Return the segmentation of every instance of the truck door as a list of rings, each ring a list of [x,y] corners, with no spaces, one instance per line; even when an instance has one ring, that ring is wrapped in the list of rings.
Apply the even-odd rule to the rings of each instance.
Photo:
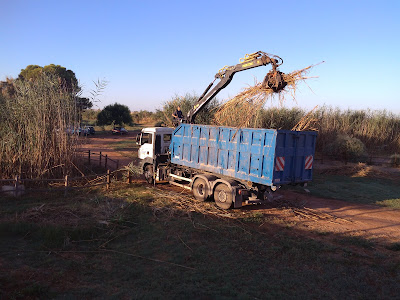
[[[143,132],[141,135],[140,141],[140,145],[141,145],[138,151],[139,160],[140,159],[144,159],[148,157],[154,158],[153,157],[153,137],[152,133]]]

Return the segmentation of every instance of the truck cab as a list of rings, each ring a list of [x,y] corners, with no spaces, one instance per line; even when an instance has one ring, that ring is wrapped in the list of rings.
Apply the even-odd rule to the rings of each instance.
[[[169,147],[171,143],[171,139],[174,128],[166,127],[149,127],[147,128],[143,128],[140,133],[137,137],[137,142],[140,146],[138,150],[138,157],[140,161],[139,165],[143,169],[145,177],[148,182],[152,181],[153,174],[156,161],[162,161],[168,158]]]

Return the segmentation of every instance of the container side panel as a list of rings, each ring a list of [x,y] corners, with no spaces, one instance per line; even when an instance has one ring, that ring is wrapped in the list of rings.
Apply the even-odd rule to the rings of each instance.
[[[239,152],[239,172],[241,172],[244,174],[248,174],[249,172],[250,157],[250,153],[247,151],[243,151]]]
[[[236,151],[232,150],[231,149],[228,153],[228,168],[229,170],[234,172],[235,171],[236,159]]]
[[[202,125],[181,124],[174,132],[170,146],[171,156],[171,162],[193,168],[233,177],[239,179],[267,185],[302,182],[312,180],[312,162],[315,149],[316,132],[300,132],[280,130],[243,128],[243,129]],[[275,168],[278,160],[281,164],[282,170]]]
[[[218,149],[218,163],[217,165],[219,168],[228,169],[228,150],[220,149]]]
[[[276,144],[276,138],[277,136],[276,131],[267,131],[264,136],[263,149],[262,177],[263,177],[268,180],[272,180],[273,174],[275,148]]]
[[[261,172],[261,165],[262,167],[261,161],[261,157],[262,156],[258,155],[251,154],[250,165],[250,174],[256,176],[260,176]]]

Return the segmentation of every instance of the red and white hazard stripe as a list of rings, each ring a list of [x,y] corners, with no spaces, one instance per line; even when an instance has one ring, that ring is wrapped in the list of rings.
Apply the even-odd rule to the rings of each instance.
[[[282,171],[284,170],[285,162],[285,157],[276,157],[275,170],[276,171]]]
[[[306,157],[305,160],[305,169],[308,170],[312,169],[313,161],[313,157],[314,156],[310,155]]]

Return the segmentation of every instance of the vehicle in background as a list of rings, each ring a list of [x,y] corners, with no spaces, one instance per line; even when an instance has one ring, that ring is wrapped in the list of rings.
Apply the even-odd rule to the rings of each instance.
[[[93,126],[85,126],[84,128],[85,132],[86,130],[88,135],[89,134],[94,135],[95,134],[95,130]]]
[[[66,128],[65,132],[69,135],[77,135],[82,136],[80,135],[86,136],[90,134],[90,132],[88,128],[86,127],[84,128],[80,127],[76,127],[70,126]]]
[[[119,127],[114,127],[111,132],[113,133],[111,134],[118,134],[122,135],[124,134],[128,134],[128,130],[124,129],[126,128],[121,127],[117,126]]]

